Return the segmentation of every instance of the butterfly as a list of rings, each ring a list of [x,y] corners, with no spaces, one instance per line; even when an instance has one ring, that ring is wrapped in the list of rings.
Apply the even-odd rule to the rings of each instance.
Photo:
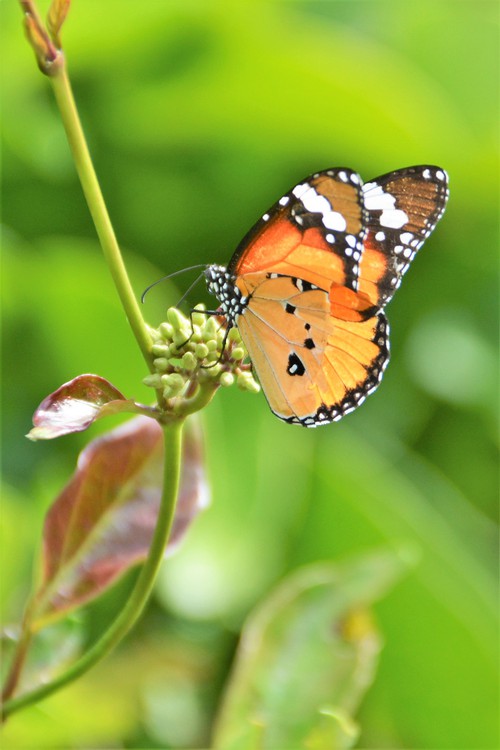
[[[356,172],[347,168],[327,169],[303,179],[273,205],[240,242],[227,267],[211,264],[204,272],[209,291],[217,297],[228,329],[237,326],[272,412],[286,422],[311,427],[336,421],[355,409],[378,387],[389,359],[389,325],[384,311],[418,251],[443,214],[449,194],[447,173],[437,166],[414,166],[391,172],[364,184]]]

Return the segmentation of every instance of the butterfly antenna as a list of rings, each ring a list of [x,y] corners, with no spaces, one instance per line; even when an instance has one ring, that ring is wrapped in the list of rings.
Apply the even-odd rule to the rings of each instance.
[[[144,290],[141,296],[141,303],[144,303],[145,296],[153,287],[162,282],[166,280],[186,272],[197,269],[202,268],[206,269],[209,264],[198,264],[174,272],[162,277],[151,284]],[[199,281],[202,275],[201,273],[200,275],[193,284],[189,287],[188,291],[183,297],[181,301],[186,297],[189,292]]]
[[[203,276],[203,271],[194,281],[188,288],[182,296],[178,303],[177,303],[176,307],[180,307],[180,306],[185,300],[188,296],[193,288],[198,284],[200,280]],[[204,266],[205,268],[208,266]]]

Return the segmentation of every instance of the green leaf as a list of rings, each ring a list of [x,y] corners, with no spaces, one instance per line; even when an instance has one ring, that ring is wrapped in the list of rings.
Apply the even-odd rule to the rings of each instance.
[[[359,734],[353,718],[364,693],[373,680],[381,641],[370,615],[369,605],[384,594],[403,572],[405,565],[395,554],[379,552],[336,565],[327,563],[311,565],[295,572],[278,587],[250,618],[244,629],[233,672],[218,720],[214,746],[219,750],[239,750],[287,748],[350,748]]]

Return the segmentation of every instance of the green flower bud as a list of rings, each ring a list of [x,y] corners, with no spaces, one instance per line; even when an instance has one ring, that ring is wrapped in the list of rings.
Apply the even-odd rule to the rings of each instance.
[[[202,360],[206,358],[209,352],[209,349],[207,345],[202,343],[198,343],[195,347],[195,353],[196,357],[200,360]]]
[[[203,329],[207,320],[207,315],[200,311],[205,309],[205,307],[201,305],[198,305],[193,312],[191,318],[194,326],[198,326]]]
[[[163,338],[169,340],[172,338],[174,330],[172,325],[170,323],[164,322],[162,323],[161,323],[158,330],[162,337]]]
[[[163,357],[159,357],[154,360],[154,365],[157,371],[161,372],[165,372],[168,368],[169,366],[169,362],[167,358]]]
[[[155,373],[156,374],[150,374],[144,377],[142,382],[148,387],[159,388],[161,387],[162,383],[160,375]]]
[[[161,377],[161,381],[162,385],[166,388],[171,388],[172,392],[177,393],[181,391],[185,384],[185,379],[178,373],[171,373]]]
[[[168,321],[172,326],[175,331],[180,331],[185,328],[190,326],[189,322],[183,314],[175,307],[172,307],[167,310],[167,317]]]
[[[211,366],[205,368],[203,371],[210,379],[214,378],[218,376],[222,369],[222,365],[221,364],[217,362],[217,363]]]
[[[183,354],[182,358],[182,362],[185,369],[189,371],[193,370],[197,367],[198,363],[195,356],[192,352],[188,351]]]
[[[188,344],[191,339],[191,331],[186,329],[184,330],[174,332],[173,337],[173,343],[178,350],[183,348],[187,344]]]
[[[161,327],[160,325],[160,329],[156,329],[146,324],[146,327],[149,334],[153,342],[158,342],[160,341],[162,337],[160,331]]]
[[[240,372],[237,377],[237,385],[241,390],[245,390],[250,392],[257,393],[261,390],[260,386],[253,377],[252,373],[247,371],[248,372]]]
[[[238,361],[243,359],[246,355],[246,353],[243,347],[237,347],[232,350],[231,354],[231,358],[234,360]]]
[[[241,337],[238,330],[234,325],[229,331],[228,336],[228,341],[237,343],[241,343]]]
[[[234,383],[235,377],[231,372],[225,372],[221,373],[219,380],[221,386],[228,387],[232,385]]]
[[[167,345],[163,344],[153,344],[152,349],[152,353],[157,357],[164,357],[168,356],[169,352],[169,348]]]
[[[211,339],[215,339],[218,331],[219,325],[213,316],[209,316],[207,320],[203,332],[203,337],[204,341]]]
[[[206,315],[200,305],[191,315],[191,320],[174,308],[168,308],[167,319],[155,330],[151,328],[152,352],[154,360],[155,374],[150,374],[143,380],[146,385],[161,390],[166,401],[176,399],[176,408],[181,414],[187,391],[191,395],[198,384],[211,384],[208,390],[215,390],[217,386],[228,387],[236,383],[240,389],[252,392],[258,392],[260,387],[254,378],[248,366],[241,364],[247,354],[236,326],[228,331],[216,316]],[[171,408],[171,403],[166,405],[167,410]]]
[[[190,342],[195,343],[199,343],[202,339],[202,333],[200,327],[201,326],[193,325],[193,331],[190,337]]]

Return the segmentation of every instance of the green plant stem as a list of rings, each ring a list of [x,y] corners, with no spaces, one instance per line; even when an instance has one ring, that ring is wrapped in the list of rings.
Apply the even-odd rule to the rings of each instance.
[[[174,407],[174,412],[185,417],[202,409],[209,404],[220,386],[217,384],[211,382],[200,385],[195,395],[190,398],[185,398],[180,401],[177,407]]]
[[[153,356],[151,350],[152,342],[130,282],[96,175],[76,107],[65,63],[63,63],[53,75],[49,76],[81,184],[109,268],[129,322],[149,369],[153,373]]]
[[[162,498],[157,522],[149,553],[132,593],[123,609],[110,627],[97,643],[73,665],[50,683],[43,685],[24,695],[5,701],[2,710],[2,720],[23,708],[36,703],[79,677],[110,653],[130,630],[142,613],[151,593],[163,556],[173,522],[178,492],[181,458],[183,420],[179,420],[163,426],[164,436],[164,473]]]

